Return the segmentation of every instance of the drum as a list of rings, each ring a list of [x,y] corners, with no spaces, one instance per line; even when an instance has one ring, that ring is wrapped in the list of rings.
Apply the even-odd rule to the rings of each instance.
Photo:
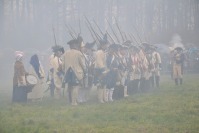
[[[27,76],[26,74],[26,80],[28,85],[33,86],[37,84],[38,82],[37,78],[33,75],[32,74],[28,74]]]

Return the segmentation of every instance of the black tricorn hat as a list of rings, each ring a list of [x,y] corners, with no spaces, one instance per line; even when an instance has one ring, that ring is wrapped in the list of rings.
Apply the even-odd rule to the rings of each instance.
[[[126,40],[123,44],[123,45],[127,44],[131,44],[133,42],[129,40]]]
[[[158,47],[154,45],[150,45],[152,49],[157,49]]]
[[[121,45],[125,46],[130,47],[132,43],[132,41],[128,40],[126,41]]]
[[[143,42],[141,45],[145,47],[150,47],[150,44],[146,42]]]
[[[128,49],[130,46],[131,45],[127,46],[129,45],[119,45],[119,48],[123,50],[126,49]]]
[[[108,38],[106,33],[105,35],[104,33],[103,40],[106,40],[107,42]]]
[[[118,50],[120,46],[119,44],[111,44],[108,48],[112,50]]]
[[[103,39],[99,40],[100,45],[107,45],[108,43],[107,34],[104,34]]]
[[[94,41],[90,43],[88,41],[85,45],[85,48],[92,49],[93,49],[94,45],[95,45],[96,41]]]
[[[77,39],[76,39],[78,44],[80,44],[84,41],[83,40],[82,36],[78,35]]]
[[[145,50],[151,49],[151,45],[149,43],[145,42],[144,41],[141,45],[143,46]]]
[[[140,48],[136,45],[132,45],[128,48],[134,51],[138,51]]]
[[[107,45],[109,43],[107,42],[109,41],[105,40],[101,39],[103,40],[99,40],[100,45]]]
[[[73,44],[77,45],[78,43],[77,39],[73,39],[67,42],[68,45],[75,45]]]
[[[64,47],[61,47],[60,50],[63,54],[65,52]]]
[[[54,45],[56,46],[52,46],[53,53],[54,52],[62,51],[63,47],[59,45]]]
[[[181,47],[176,47],[175,50],[179,51],[183,51],[183,48]]]

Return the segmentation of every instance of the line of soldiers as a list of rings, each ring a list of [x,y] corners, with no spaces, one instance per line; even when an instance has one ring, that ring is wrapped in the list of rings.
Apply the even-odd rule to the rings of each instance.
[[[156,47],[147,43],[143,43],[140,45],[133,45],[131,41],[126,41],[121,44],[110,44],[105,34],[103,39],[99,40],[97,47],[96,45],[96,41],[89,43],[83,44],[83,39],[80,35],[77,38],[73,39],[67,43],[70,49],[66,51],[64,51],[63,47],[57,45],[53,47],[53,54],[50,58],[51,69],[50,70],[51,80],[50,84],[52,89],[51,94],[56,98],[60,98],[61,94],[61,88],[65,88],[65,84],[67,84],[68,99],[72,105],[76,105],[80,102],[85,102],[88,98],[88,94],[92,87],[97,87],[98,99],[100,103],[108,102],[117,99],[131,95],[139,91],[139,90],[143,92],[150,90],[151,87],[159,87],[160,77],[161,63],[161,59],[160,54],[156,51]],[[95,50],[96,46],[98,50]]]

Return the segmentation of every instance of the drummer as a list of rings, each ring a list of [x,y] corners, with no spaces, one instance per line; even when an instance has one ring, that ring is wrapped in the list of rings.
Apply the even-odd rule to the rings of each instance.
[[[32,101],[36,101],[40,100],[38,101],[42,100],[43,96],[43,91],[44,93],[43,87],[44,89],[43,85],[44,87],[44,79],[45,75],[44,70],[40,62],[37,54],[36,54],[32,56],[30,60],[30,64],[31,66],[30,71],[29,73],[36,77],[38,82],[37,83],[32,89],[32,92],[28,93],[28,100]]]

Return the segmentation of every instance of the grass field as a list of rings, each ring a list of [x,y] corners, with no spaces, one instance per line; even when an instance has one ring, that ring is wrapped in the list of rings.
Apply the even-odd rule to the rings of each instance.
[[[140,93],[121,100],[115,101],[113,103],[97,104],[93,96],[93,100],[87,104],[76,106],[76,107],[68,105],[64,99],[55,101],[46,97],[42,102],[23,104],[11,104],[7,96],[0,94],[0,133],[199,133],[199,75],[187,75],[184,79],[184,84],[181,86],[175,86],[173,82],[168,77],[164,77],[164,82],[161,83],[161,88],[147,93]]]

